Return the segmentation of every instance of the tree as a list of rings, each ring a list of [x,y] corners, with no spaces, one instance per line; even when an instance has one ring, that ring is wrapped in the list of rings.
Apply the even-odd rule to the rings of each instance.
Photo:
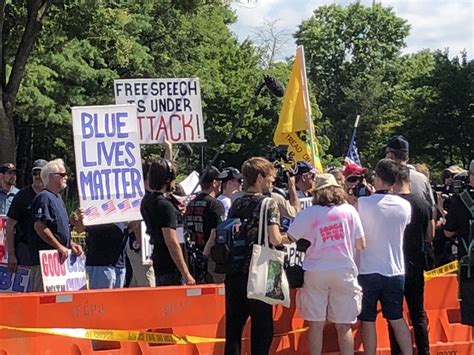
[[[19,88],[22,80],[25,73],[27,61],[32,51],[41,29],[44,19],[51,4],[51,1],[32,0],[27,2],[26,9],[26,14],[23,8],[19,8],[12,3],[5,0],[0,0],[0,28],[1,32],[0,49],[0,53],[1,63],[0,67],[2,84],[0,88],[0,134],[2,138],[0,141],[0,161],[15,161],[16,156],[15,123],[13,113]],[[20,18],[24,18],[21,23],[17,13],[21,13]],[[18,31],[17,26],[23,29]],[[21,39],[17,44],[17,38]],[[7,69],[9,69],[9,75],[7,75]],[[21,32],[21,36],[17,35]]]
[[[474,104],[474,60],[468,61],[466,52],[450,60],[448,51],[429,53],[431,57],[431,65],[424,65],[430,68],[428,73],[412,78],[408,89],[412,94],[412,104],[406,106],[410,119],[405,121],[402,128],[412,142],[412,149],[419,159],[430,164],[431,168],[440,171],[450,165],[457,164],[467,167],[474,154]]]
[[[336,156],[342,156],[346,151],[352,126],[357,114],[361,114],[361,124],[359,132],[366,132],[358,142],[360,151],[369,153],[366,158],[374,156],[374,147],[382,144],[389,129],[383,129],[378,132],[375,128],[389,127],[400,118],[391,116],[397,81],[397,61],[409,31],[409,26],[406,21],[396,16],[391,8],[385,8],[378,3],[369,8],[356,3],[345,7],[338,5],[322,6],[315,10],[312,17],[302,23],[295,35],[298,44],[304,44],[309,78],[316,88],[316,96],[322,112],[322,133],[328,135],[331,140],[330,152]]]

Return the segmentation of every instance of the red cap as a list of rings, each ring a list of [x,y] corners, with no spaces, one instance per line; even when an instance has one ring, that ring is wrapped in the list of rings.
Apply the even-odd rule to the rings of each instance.
[[[354,163],[345,163],[345,167],[343,173],[344,176],[347,177],[353,175],[359,175],[364,174],[368,171],[366,169],[361,167]]]

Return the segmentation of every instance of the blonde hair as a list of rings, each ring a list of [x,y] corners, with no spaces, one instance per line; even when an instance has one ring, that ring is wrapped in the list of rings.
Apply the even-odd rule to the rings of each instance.
[[[49,175],[53,173],[56,173],[60,171],[61,167],[65,168],[64,160],[60,159],[56,159],[51,161],[50,161],[45,165],[41,171],[41,178],[43,182],[44,185],[48,184],[49,180]]]

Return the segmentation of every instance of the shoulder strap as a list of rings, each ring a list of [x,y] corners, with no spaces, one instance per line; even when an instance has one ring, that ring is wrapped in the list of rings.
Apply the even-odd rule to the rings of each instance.
[[[268,206],[271,199],[272,198],[264,197],[260,205],[259,227],[258,230],[258,237],[257,241],[259,245],[262,245],[262,238],[263,240],[263,245],[264,245],[269,248],[268,231],[267,224]]]
[[[463,203],[469,211],[471,215],[472,218],[474,218],[474,202],[468,190],[463,190],[459,195],[460,198]]]

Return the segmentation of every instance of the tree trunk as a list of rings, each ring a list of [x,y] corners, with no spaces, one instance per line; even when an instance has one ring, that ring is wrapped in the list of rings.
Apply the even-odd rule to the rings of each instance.
[[[13,117],[7,116],[6,112],[4,108],[3,102],[0,102],[0,132],[2,132],[2,136],[0,138],[0,164],[7,162],[15,162],[16,158],[15,132]]]

